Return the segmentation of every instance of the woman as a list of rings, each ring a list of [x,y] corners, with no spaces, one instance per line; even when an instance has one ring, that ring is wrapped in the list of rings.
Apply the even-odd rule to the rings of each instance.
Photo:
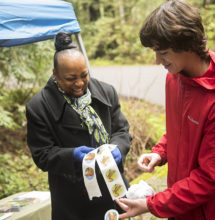
[[[84,155],[105,143],[115,144],[118,146],[112,152],[113,157],[118,165],[120,172],[123,173],[123,165],[130,146],[129,126],[127,121],[121,112],[117,94],[115,90],[112,86],[89,77],[88,70],[85,59],[81,52],[75,49],[69,34],[61,32],[56,36],[55,43],[56,52],[54,56],[54,65],[53,74],[42,91],[35,95],[26,105],[27,127],[27,139],[34,161],[38,167],[44,171],[48,171],[52,205],[52,219],[57,220],[61,219],[66,220],[90,220],[88,219],[99,220],[104,219],[105,212],[110,209],[118,209],[117,204],[113,202],[102,176],[97,168],[97,179],[102,193],[102,197],[94,197],[93,200],[89,200],[83,181],[82,170],[82,162]],[[127,182],[122,174],[124,180],[127,186]]]

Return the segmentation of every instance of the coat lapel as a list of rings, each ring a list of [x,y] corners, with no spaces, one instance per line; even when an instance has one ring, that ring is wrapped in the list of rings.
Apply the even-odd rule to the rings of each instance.
[[[111,102],[110,102],[109,98],[105,92],[104,88],[101,85],[96,79],[92,78],[90,78],[88,86],[89,90],[90,90],[92,99],[96,99],[103,103],[104,104],[110,107],[112,106]]]
[[[56,121],[58,121],[61,117],[65,107],[66,101],[58,91],[56,86],[52,79],[51,77],[42,91],[42,95],[45,100],[50,111]]]

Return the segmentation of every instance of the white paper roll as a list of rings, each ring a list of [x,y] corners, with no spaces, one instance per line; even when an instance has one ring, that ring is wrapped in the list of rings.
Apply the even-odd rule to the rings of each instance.
[[[100,170],[102,174],[108,189],[113,200],[123,197],[126,194],[127,190],[125,186],[124,182],[122,178],[117,165],[113,157],[111,152],[116,146],[117,145],[105,144],[92,151],[85,156],[82,163],[84,180],[85,186],[89,196],[90,200],[94,197],[99,197],[101,196],[101,192],[97,181],[95,170],[95,161],[97,161]]]
[[[85,186],[87,190],[88,195],[90,200],[92,200],[93,197],[101,197],[102,195],[99,187],[98,184],[96,176],[95,168],[95,164],[97,152],[97,148],[86,155],[85,156],[82,163],[82,167],[84,180]]]

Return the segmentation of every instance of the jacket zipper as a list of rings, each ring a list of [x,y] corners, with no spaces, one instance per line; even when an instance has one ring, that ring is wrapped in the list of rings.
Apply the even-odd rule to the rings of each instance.
[[[181,134],[182,120],[180,120],[181,117],[180,116],[182,115],[182,111],[183,99],[182,100],[183,94],[183,85],[181,81],[180,74],[179,72],[178,81],[178,87],[179,85],[178,94],[178,101],[179,105],[178,118],[179,134],[177,142],[177,155],[178,155],[180,140]],[[178,166],[177,165],[176,172],[175,177],[175,181],[177,181]],[[177,163],[178,165],[178,156],[177,158]]]

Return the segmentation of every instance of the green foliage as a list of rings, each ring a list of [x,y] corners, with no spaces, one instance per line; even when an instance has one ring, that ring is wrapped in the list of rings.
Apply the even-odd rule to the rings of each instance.
[[[50,42],[47,41],[29,45],[7,48],[0,48],[0,73],[1,77],[0,84],[0,125],[1,131],[5,132],[4,128],[9,128],[13,130],[24,127],[26,122],[25,115],[25,104],[36,91],[36,88],[41,86],[47,78],[47,75],[50,74],[51,60],[50,58],[53,52],[50,48]],[[41,190],[48,190],[47,178],[47,174],[39,170],[34,164],[31,158],[23,153],[21,146],[18,152],[16,149],[20,146],[17,136],[12,136],[8,138],[6,132],[5,134],[1,134],[0,149],[3,152],[6,142],[13,146],[12,151],[4,154],[0,154],[0,198],[2,198],[20,191]],[[24,141],[22,144],[25,145]]]
[[[202,17],[204,24],[205,30],[207,34],[208,40],[208,48],[212,49],[210,50],[215,50],[215,31],[214,33],[215,27],[215,21],[214,23],[215,17],[215,5],[211,5],[208,9],[202,9],[201,12]]]
[[[148,116],[149,115],[146,119],[146,122],[148,126],[152,140],[158,142],[161,137],[165,132],[165,115],[162,113],[150,114],[150,112],[147,112]]]
[[[139,38],[139,31],[143,22],[150,12],[151,12],[162,3],[166,0],[151,0],[150,2],[147,0],[113,0],[109,1],[99,0],[93,0],[89,1],[83,0],[69,0],[72,2],[78,19],[82,30],[82,34],[85,46],[90,60],[109,60],[113,63],[117,64],[155,64],[155,57],[153,51],[141,46]],[[212,4],[207,5],[207,11],[203,6],[203,0],[188,0],[188,2],[201,9],[201,14],[203,18],[203,22],[207,33],[209,42],[208,47],[214,51],[214,18],[215,14],[214,5]],[[93,62],[95,65],[99,62]],[[206,1],[209,3],[212,1]]]
[[[53,51],[53,46],[50,47],[51,41],[45,41],[47,42],[42,42],[26,45],[14,47],[4,48],[0,48],[0,73],[3,77],[4,80],[1,81],[1,88],[5,87],[13,89],[18,88],[34,87],[39,85],[44,82],[44,80],[47,76],[47,71],[51,70],[51,66]]]
[[[25,110],[24,106],[25,104],[35,92],[36,88],[40,87],[48,78],[48,73],[50,76],[53,50],[50,45],[51,41],[47,41],[23,46],[6,48],[0,48],[0,74],[1,78],[0,83],[0,126],[4,126],[8,128],[14,129],[25,124]]]
[[[141,172],[137,170],[137,161],[140,155],[144,153],[146,149],[149,149],[157,143],[165,132],[165,120],[164,107],[157,105],[153,105],[140,100],[130,99],[124,99],[120,98],[121,107],[122,111],[128,121],[130,125],[130,133],[133,139],[132,140],[131,149],[127,156],[126,160],[125,169],[126,176],[128,179],[130,181],[136,178]]]
[[[154,177],[161,178],[166,176],[167,174],[167,164],[164,165],[159,167],[157,166],[154,171],[155,172],[149,173],[143,173],[135,179],[129,183],[131,184],[131,185],[139,183],[140,180],[144,180],[145,181],[149,179]]]
[[[152,51],[147,49],[144,50],[141,46],[139,39],[139,30],[145,17],[158,5],[164,1],[160,0],[152,0],[149,5],[148,1],[144,1],[134,0],[135,1],[125,0],[121,1],[115,0],[108,1],[96,0],[92,1],[80,0],[72,1],[78,19],[82,30],[82,35],[89,59],[95,60],[99,59],[109,60],[117,64],[132,64],[139,63],[144,64],[149,63],[154,63],[154,55]]]
[[[12,153],[0,154],[0,198],[3,198],[15,193],[19,192],[28,191],[38,190],[43,191],[48,190],[47,177],[47,173],[44,173],[36,167],[31,158],[29,158],[26,154],[25,156],[21,150],[18,155],[13,155]]]
[[[14,122],[12,113],[9,112],[3,109],[1,105],[0,108],[0,126],[3,126],[7,128],[15,129],[15,128],[19,126]]]
[[[34,88],[20,88],[12,90],[9,90],[5,88],[0,91],[0,98],[1,102],[0,109],[1,109],[0,114],[0,126],[4,126],[4,127],[13,129],[18,128],[25,125],[26,122],[25,117],[25,104],[29,99],[37,90]]]

